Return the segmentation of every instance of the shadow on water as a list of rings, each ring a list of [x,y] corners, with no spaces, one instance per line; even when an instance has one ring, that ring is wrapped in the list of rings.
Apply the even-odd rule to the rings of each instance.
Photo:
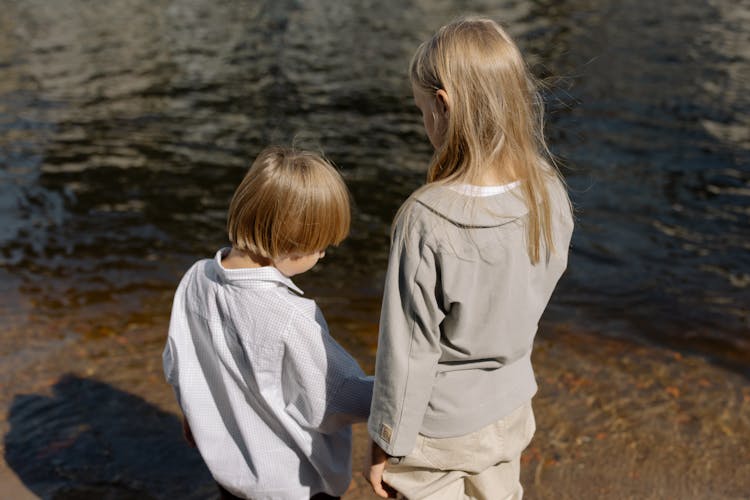
[[[5,438],[5,459],[28,489],[43,499],[104,499],[213,498],[218,496],[213,480],[197,452],[184,442],[179,419],[136,396],[99,381],[66,374],[53,386],[51,394],[16,395],[12,403],[8,417],[10,429]]]

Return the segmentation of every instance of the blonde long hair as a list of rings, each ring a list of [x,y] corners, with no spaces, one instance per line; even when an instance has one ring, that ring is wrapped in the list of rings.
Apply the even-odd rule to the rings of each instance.
[[[543,134],[543,103],[535,81],[514,41],[497,23],[489,19],[472,17],[460,19],[440,28],[433,37],[418,48],[410,64],[410,78],[413,87],[434,97],[438,90],[444,90],[450,98],[450,109],[442,143],[436,150],[429,167],[427,177],[428,183],[462,182],[475,183],[489,167],[497,169],[498,177],[521,180],[523,200],[528,210],[528,254],[533,263],[539,262],[543,240],[548,251],[553,251],[551,203],[548,185],[550,178],[562,179],[554,163]]]

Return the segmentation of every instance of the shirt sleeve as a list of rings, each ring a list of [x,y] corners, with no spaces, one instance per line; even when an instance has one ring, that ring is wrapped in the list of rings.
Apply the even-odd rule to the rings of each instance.
[[[326,322],[320,310],[315,306],[314,321],[299,314],[292,322],[285,338],[282,381],[286,410],[302,427],[315,429],[323,433],[332,433],[352,423],[366,421],[369,414],[374,379],[365,375],[354,358],[349,354],[330,336]]]
[[[445,316],[438,304],[439,274],[434,253],[424,241],[424,232],[412,227],[407,231],[397,222],[393,237],[386,276],[379,332],[373,400],[368,425],[368,431],[373,440],[387,453],[394,456],[402,456],[411,452],[424,417],[431,393],[441,352],[440,343],[440,324]]]
[[[173,341],[171,337],[168,337],[167,342],[163,351],[162,355],[163,369],[166,381],[173,386],[178,386],[177,371],[177,361],[174,355]]]
[[[181,393],[179,385],[179,350],[175,339],[180,338],[183,333],[190,330],[185,321],[185,316],[184,297],[186,285],[186,278],[189,274],[189,271],[182,279],[175,293],[172,308],[167,339],[162,355],[162,364],[164,375],[166,380],[172,387],[178,403],[182,408],[182,402]]]

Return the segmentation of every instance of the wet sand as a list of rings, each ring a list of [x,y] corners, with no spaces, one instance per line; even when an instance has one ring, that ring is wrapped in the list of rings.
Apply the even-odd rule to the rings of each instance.
[[[672,499],[745,499],[750,495],[750,384],[745,376],[696,357],[657,347],[641,345],[550,325],[540,333],[533,357],[540,389],[534,401],[538,431],[523,457],[522,479],[528,499]],[[24,327],[25,343],[14,333],[6,334],[0,371],[4,460],[0,466],[0,490],[2,498],[115,498],[215,498],[210,480],[194,455],[180,440],[176,403],[169,387],[162,380],[160,356],[166,324],[163,320],[97,326],[93,329],[73,320],[66,324],[52,320]],[[372,338],[373,324],[349,325],[334,331],[344,345],[358,353],[364,369],[372,370],[374,342],[345,336],[363,330]],[[376,498],[358,475],[366,441],[364,425],[355,426],[355,479],[345,500]],[[51,328],[61,333],[56,343],[34,341],[49,337]],[[9,355],[23,344],[21,356]],[[84,343],[80,332],[89,329]],[[18,346],[7,340],[18,338]]]

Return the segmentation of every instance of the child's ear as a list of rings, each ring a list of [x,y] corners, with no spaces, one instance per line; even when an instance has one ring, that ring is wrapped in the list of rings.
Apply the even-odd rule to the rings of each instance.
[[[439,89],[435,94],[437,109],[441,114],[446,115],[450,112],[451,103],[449,97],[447,93],[444,89]]]

